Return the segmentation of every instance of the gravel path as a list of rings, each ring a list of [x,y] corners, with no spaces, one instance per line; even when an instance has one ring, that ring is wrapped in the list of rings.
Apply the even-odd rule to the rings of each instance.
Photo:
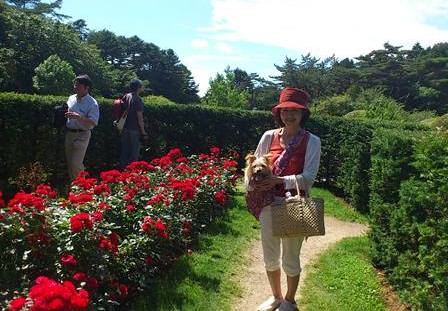
[[[243,267],[242,271],[238,278],[238,281],[244,290],[242,296],[235,299],[233,311],[247,311],[256,310],[257,306],[270,296],[271,293],[264,266],[262,253],[261,240],[257,240],[248,251],[249,260],[247,266]],[[302,282],[308,271],[308,264],[331,245],[341,240],[346,237],[352,237],[362,235],[366,233],[368,229],[367,225],[342,221],[334,218],[325,216],[326,236],[312,237],[303,242],[300,259],[302,268],[301,279],[297,296],[297,300],[300,301],[300,294]],[[282,270],[282,283],[283,293],[286,293],[286,278]]]

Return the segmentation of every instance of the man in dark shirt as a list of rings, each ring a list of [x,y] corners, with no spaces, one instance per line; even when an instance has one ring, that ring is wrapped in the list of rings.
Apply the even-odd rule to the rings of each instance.
[[[125,169],[127,165],[134,161],[138,161],[139,157],[141,140],[147,140],[147,134],[145,130],[143,114],[143,102],[140,96],[144,89],[142,82],[139,80],[133,80],[130,84],[130,93],[126,94],[123,100],[130,107],[125,109],[129,109],[121,136],[121,148],[120,163],[119,167],[121,170]]]

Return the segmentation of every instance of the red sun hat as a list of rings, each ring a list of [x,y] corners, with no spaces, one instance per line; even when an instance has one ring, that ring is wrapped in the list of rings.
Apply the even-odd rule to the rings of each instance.
[[[309,103],[310,95],[306,91],[299,89],[290,87],[286,87],[281,91],[278,104],[272,108],[272,113],[275,114],[279,113],[280,109],[306,109],[309,113]]]

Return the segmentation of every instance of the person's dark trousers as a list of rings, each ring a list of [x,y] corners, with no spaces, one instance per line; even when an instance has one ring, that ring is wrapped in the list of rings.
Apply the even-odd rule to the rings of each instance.
[[[140,152],[140,132],[132,130],[124,129],[121,135],[121,148],[120,163],[119,168],[122,170],[126,168],[131,162],[138,161]]]

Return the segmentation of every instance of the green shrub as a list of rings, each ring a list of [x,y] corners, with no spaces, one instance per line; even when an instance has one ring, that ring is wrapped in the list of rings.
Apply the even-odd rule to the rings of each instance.
[[[416,122],[416,123],[420,122],[429,118],[435,117],[435,113],[431,111],[416,111],[408,114],[407,120],[410,122]]]
[[[318,182],[338,192],[347,198],[356,209],[362,212],[366,212],[368,208],[369,191],[368,187],[369,181],[368,171],[370,166],[370,158],[369,154],[372,131],[370,127],[358,122],[349,121],[339,117],[317,116],[310,120],[307,126],[312,133],[316,133],[322,140],[321,166],[318,176]]]
[[[353,120],[361,120],[369,122],[392,122],[394,128],[400,123],[418,123],[421,121],[435,116],[435,113],[431,111],[409,112],[404,110],[404,106],[392,98],[385,96],[380,89],[367,89],[353,94],[349,93],[338,95],[323,99],[317,103],[316,107],[312,109],[314,112],[338,116]]]
[[[353,110],[344,115],[344,118],[349,119],[366,119],[367,112],[365,111],[367,110]]]
[[[447,131],[448,129],[448,114],[446,114],[441,116],[424,119],[425,120],[420,121],[420,123],[434,130],[441,131]]]
[[[448,305],[448,267],[446,259],[448,254],[448,222],[446,217],[448,209],[448,137],[420,132],[377,130],[372,141],[371,191],[370,208],[371,228],[370,237],[373,243],[373,262],[388,272],[392,286],[397,288],[403,299],[419,310],[445,310]]]
[[[73,83],[75,76],[72,66],[67,62],[63,60],[57,55],[51,55],[43,62],[39,66],[35,68],[35,75],[33,78],[33,85],[40,93],[45,94],[51,94],[60,95],[67,94],[72,89]]]
[[[326,98],[319,101],[315,106],[314,105],[312,111],[321,114],[328,114],[334,116],[343,116],[352,111],[356,109],[356,105],[352,99],[347,93],[342,95],[338,95]]]
[[[399,191],[401,182],[409,178],[416,171],[411,166],[413,156],[415,140],[412,132],[399,130],[391,130],[377,129],[371,143],[371,152],[370,187],[371,195],[369,204],[370,206],[370,215],[371,225],[370,238],[373,243],[373,260],[376,265],[385,268],[396,266],[399,255],[394,242],[396,237],[391,234],[390,221],[392,210],[395,209],[399,199]]]
[[[399,257],[397,265],[391,268],[391,281],[400,291],[404,299],[420,310],[446,310],[448,303],[448,199],[448,136],[438,135],[424,138],[416,146],[415,161],[413,165],[417,171],[414,177],[402,184],[400,190],[400,199],[397,207],[391,211],[390,231],[393,236]]]

